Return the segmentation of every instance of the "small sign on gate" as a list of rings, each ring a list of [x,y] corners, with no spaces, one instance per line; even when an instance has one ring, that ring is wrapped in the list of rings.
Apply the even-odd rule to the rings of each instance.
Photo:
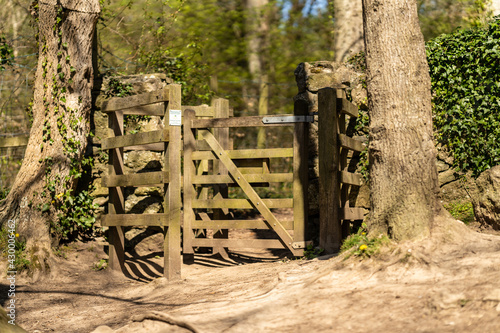
[[[181,116],[181,110],[170,110],[169,113],[169,125],[172,126],[180,126],[182,125]]]

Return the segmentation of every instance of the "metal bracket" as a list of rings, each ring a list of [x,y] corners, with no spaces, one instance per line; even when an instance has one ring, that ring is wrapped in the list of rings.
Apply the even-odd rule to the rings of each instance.
[[[263,117],[262,123],[266,124],[270,124],[287,123],[293,123],[310,122],[314,122],[314,117],[312,116],[298,115],[292,115],[288,116],[269,116]]]
[[[299,242],[293,242],[292,244],[292,248],[297,249],[305,249],[308,245],[312,245],[313,243],[313,241],[303,241]]]

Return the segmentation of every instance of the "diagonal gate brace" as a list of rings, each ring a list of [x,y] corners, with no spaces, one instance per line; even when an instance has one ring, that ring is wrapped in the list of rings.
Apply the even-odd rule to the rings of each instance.
[[[291,236],[270,210],[238,169],[237,167],[212,134],[207,130],[202,130],[199,134],[204,138],[218,158],[225,166],[236,182],[247,196],[252,204],[263,216],[270,228],[271,228],[277,233],[280,238],[280,241],[295,255],[297,251]]]

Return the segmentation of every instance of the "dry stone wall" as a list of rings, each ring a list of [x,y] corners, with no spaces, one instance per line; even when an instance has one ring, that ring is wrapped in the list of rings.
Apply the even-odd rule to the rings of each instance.
[[[108,200],[108,189],[101,186],[101,177],[108,173],[108,152],[101,150],[101,139],[109,137],[108,116],[100,110],[100,105],[108,98],[106,93],[109,89],[109,78],[105,78],[97,97],[92,118],[92,123],[95,133],[92,144],[92,151],[95,163],[92,174],[92,181],[95,188],[92,194],[95,198],[94,202],[99,205],[99,217],[105,211]],[[159,187],[138,187],[136,188],[127,188],[126,193],[125,209],[127,213],[155,213],[163,211],[163,189]],[[124,159],[125,173],[136,173],[150,171],[161,171],[163,164],[163,157],[161,152],[149,151],[125,150]],[[173,82],[164,74],[151,74],[147,75],[136,75],[116,77],[122,84],[131,85],[133,94],[140,94],[161,89]],[[142,132],[157,130],[164,128],[160,117],[153,116],[146,119],[126,116],[125,124],[125,132],[132,130]]]
[[[317,95],[319,90],[326,87],[337,88],[345,88],[350,95],[354,104],[363,109],[367,109],[367,93],[364,85],[365,75],[355,70],[354,65],[324,61],[309,63],[302,63],[297,67],[295,74],[298,90],[295,100],[305,100],[309,106],[309,112],[313,113],[318,111],[318,100]],[[465,182],[455,171],[453,167],[453,159],[443,147],[438,146],[438,158],[436,162],[438,169],[442,203],[446,204],[456,201],[470,201],[468,188],[474,185],[472,181]],[[319,214],[318,207],[319,179],[318,160],[318,126],[316,122],[311,124],[310,130],[309,151],[309,207],[310,217],[314,222]],[[350,202],[356,206],[370,209],[368,184],[364,184],[359,190],[351,196]],[[362,130],[363,133],[355,133],[354,137],[363,141],[367,146],[368,128]]]

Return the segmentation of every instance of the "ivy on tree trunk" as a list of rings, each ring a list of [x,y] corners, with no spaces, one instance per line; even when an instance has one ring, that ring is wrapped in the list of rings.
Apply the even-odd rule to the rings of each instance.
[[[50,255],[50,249],[58,240],[62,232],[60,222],[66,206],[72,203],[66,201],[74,189],[81,173],[81,165],[90,130],[91,94],[93,83],[92,52],[92,43],[95,27],[100,10],[99,0],[82,1],[76,0],[41,0],[33,4],[33,13],[38,24],[39,57],[36,75],[33,105],[33,123],[23,163],[10,192],[8,196],[0,205],[0,223],[4,224],[14,219],[20,237],[26,241],[26,249],[33,268],[44,270],[47,266],[47,259]]]

